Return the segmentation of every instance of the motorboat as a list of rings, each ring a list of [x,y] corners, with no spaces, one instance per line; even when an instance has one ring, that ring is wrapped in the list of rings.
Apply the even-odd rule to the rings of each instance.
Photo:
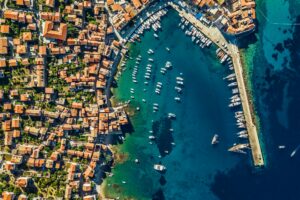
[[[154,169],[160,172],[162,172],[166,170],[166,167],[162,165],[158,164],[155,164],[154,167]]]

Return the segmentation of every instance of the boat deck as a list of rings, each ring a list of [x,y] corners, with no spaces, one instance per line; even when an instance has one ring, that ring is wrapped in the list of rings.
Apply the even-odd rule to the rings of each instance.
[[[241,101],[243,110],[245,116],[246,126],[249,137],[249,141],[252,153],[253,162],[254,166],[259,167],[264,166],[264,162],[256,125],[254,123],[254,114],[251,109],[251,105],[249,101],[248,96],[247,90],[243,74],[243,69],[240,57],[239,51],[236,45],[228,42],[224,37],[220,31],[215,27],[209,27],[205,25],[199,20],[198,20],[192,15],[186,12],[177,5],[169,1],[169,5],[179,12],[179,15],[187,20],[207,37],[232,58],[232,60],[240,94]]]

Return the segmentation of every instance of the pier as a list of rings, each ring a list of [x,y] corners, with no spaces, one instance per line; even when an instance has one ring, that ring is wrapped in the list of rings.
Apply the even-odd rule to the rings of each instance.
[[[178,11],[179,15],[187,20],[220,48],[232,58],[233,65],[235,73],[241,100],[243,110],[245,118],[247,131],[249,136],[249,141],[252,153],[253,163],[255,167],[260,167],[264,166],[264,162],[261,148],[259,140],[257,128],[254,122],[254,114],[251,109],[251,105],[249,100],[245,82],[243,74],[243,69],[238,48],[236,45],[231,43],[227,41],[219,29],[215,27],[211,26],[207,26],[197,19],[191,14],[187,12],[183,9],[174,3],[169,1],[169,5],[177,11]]]

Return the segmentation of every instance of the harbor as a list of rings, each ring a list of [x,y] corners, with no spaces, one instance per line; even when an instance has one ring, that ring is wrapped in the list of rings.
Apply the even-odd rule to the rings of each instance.
[[[173,7],[177,12],[178,10],[179,15],[187,20],[194,26],[198,28],[203,34],[217,45],[224,52],[231,57],[234,70],[236,78],[238,89],[237,93],[239,93],[244,114],[245,118],[245,123],[248,135],[250,145],[252,154],[253,163],[255,167],[260,167],[264,166],[264,162],[258,134],[257,128],[254,122],[254,114],[251,107],[248,97],[246,86],[244,78],[243,69],[240,57],[239,51],[236,45],[228,42],[217,28],[211,26],[207,26],[202,23],[193,16],[185,11],[177,5],[172,2],[169,2],[169,5]]]
[[[118,88],[113,93],[117,102],[124,103],[129,102],[128,108],[134,131],[126,136],[124,142],[120,147],[121,151],[128,152],[129,157],[125,162],[117,165],[113,172],[114,176],[108,178],[107,187],[109,194],[116,194],[111,197],[123,197],[113,185],[118,185],[127,197],[134,193],[138,194],[137,199],[150,199],[149,191],[156,192],[160,187],[164,187],[166,199],[173,199],[173,192],[182,190],[176,186],[178,182],[189,183],[187,176],[194,175],[201,176],[207,184],[211,181],[208,175],[220,170],[234,166],[239,159],[248,159],[248,156],[240,155],[226,151],[238,138],[235,133],[239,131],[232,110],[228,105],[227,99],[232,96],[231,91],[222,78],[229,72],[220,62],[215,54],[216,48],[213,44],[209,47],[202,45],[211,42],[203,36],[203,43],[199,37],[192,42],[192,35],[186,35],[184,30],[177,26],[182,23],[179,14],[173,9],[168,9],[167,14],[158,21],[161,27],[157,32],[151,27],[139,35],[140,39],[130,44],[130,49],[121,64],[120,74],[118,76]],[[209,188],[199,179],[195,185],[188,190],[190,194],[186,197],[191,199],[200,194],[208,198]],[[165,186],[161,186],[159,182],[161,174],[153,168],[155,164],[164,165],[166,169],[163,175],[167,182]],[[219,142],[214,148],[210,142],[215,133],[219,135]],[[179,165],[182,170],[176,179],[172,177]],[[143,182],[151,182],[150,188],[143,188]],[[195,165],[194,170],[186,167],[191,165]],[[175,167],[172,162],[178,163]],[[138,159],[138,165],[134,160]],[[208,164],[202,167],[202,163]],[[154,37],[156,32],[158,38]],[[128,182],[124,185],[122,181]]]
[[[183,34],[186,38],[180,36],[177,29],[172,29],[180,23],[173,14],[169,15],[179,22],[173,23],[172,28],[167,28],[163,21],[169,18],[162,20],[162,31],[156,31],[157,39],[152,28],[141,35],[130,50],[132,52],[124,65],[125,70],[120,77],[120,88],[116,94],[116,99],[124,102],[134,96],[129,105],[135,112],[135,116],[131,117],[135,130],[124,142],[123,152],[128,152],[128,160],[113,169],[114,176],[109,177],[107,188],[111,198],[122,199],[130,198],[145,199],[163,199],[162,196],[168,199],[197,199],[200,194],[202,198],[211,200],[220,199],[263,199],[267,198],[284,199],[287,194],[292,194],[294,199],[299,198],[299,191],[295,188],[298,178],[299,150],[298,118],[299,96],[296,91],[299,84],[299,76],[291,76],[285,65],[298,72],[297,63],[280,65],[288,50],[280,54],[273,46],[282,43],[288,38],[292,38],[292,30],[286,26],[275,26],[270,23],[265,23],[265,15],[272,21],[272,17],[283,17],[283,21],[296,19],[288,16],[288,0],[284,4],[268,0],[255,2],[259,5],[258,17],[258,30],[255,35],[256,41],[252,41],[246,50],[242,52],[228,45],[228,50],[217,44],[219,49],[218,53],[214,46],[210,47],[214,55],[209,55],[209,49],[204,47],[205,57],[195,48],[197,39],[190,46],[192,35]],[[244,122],[249,116],[244,113],[244,100],[251,101],[253,97],[260,123],[259,133],[255,129],[252,133],[262,134],[268,139],[264,141],[263,148],[269,153],[263,157],[264,162],[259,162],[260,158],[256,162],[268,166],[258,174],[250,172],[248,155],[253,152],[253,143],[259,143],[258,138],[250,135],[246,129],[252,129]],[[167,156],[161,158],[156,148],[162,139],[156,135],[156,131],[150,132],[152,123],[159,121],[162,113],[175,112],[177,116],[170,129],[176,145]],[[240,59],[234,60],[229,54],[232,49],[243,55],[243,68],[239,74],[249,74],[243,83],[251,82],[253,96],[243,97],[238,83],[239,75],[236,75],[236,66],[228,62],[225,54],[231,58],[231,62],[240,63]],[[167,79],[162,79],[162,72],[168,77],[178,70],[184,73],[185,86],[182,91],[181,104],[175,104],[172,99],[177,95],[174,91],[174,81],[179,72],[173,77],[171,87],[168,86]],[[189,106],[191,95],[200,91],[193,88],[191,93],[189,81],[195,77],[188,74],[185,69],[192,65],[202,70],[198,75],[198,79],[209,79],[206,83],[196,81],[201,93],[197,99],[197,105]],[[148,56],[154,59],[151,68],[151,77],[144,86],[144,70],[147,65]],[[140,53],[141,57],[141,64],[136,75],[137,83],[133,83],[131,75],[133,70],[135,59]],[[217,97],[227,103],[213,101],[203,102],[201,98],[214,99],[207,93],[206,87],[215,93],[227,93]],[[205,60],[217,54],[218,62],[225,60],[223,65],[224,71]],[[164,52],[167,46],[173,53],[184,59],[188,58],[188,62],[182,62],[177,58],[171,58]],[[213,128],[202,128],[210,123],[210,118],[215,112],[214,107],[221,108],[214,120]],[[166,59],[172,62],[174,71],[160,70],[165,65]],[[169,43],[180,42],[180,46],[186,45],[188,50],[181,47],[180,51]],[[160,95],[154,93],[159,81],[163,83]],[[166,166],[166,173],[162,175],[156,169]],[[224,78],[223,82],[216,85],[215,77]],[[197,109],[204,104],[208,108],[209,112]],[[295,44],[299,43],[297,37],[299,30],[294,33]],[[201,68],[209,68],[213,75],[211,76]],[[196,116],[194,111],[205,114],[203,118]],[[235,126],[228,129],[223,124],[229,124]],[[158,112],[153,112],[153,106],[159,108]],[[150,49],[155,52],[151,55],[146,52]],[[278,186],[282,190],[272,191]],[[168,100],[167,106],[161,99]],[[212,177],[213,181],[209,181],[208,174]],[[279,37],[266,37],[275,34]],[[230,110],[230,115],[223,114]],[[238,141],[232,146],[234,139]],[[290,6],[295,7],[290,0]],[[170,38],[176,36],[176,41]],[[165,95],[169,90],[171,95]],[[186,110],[181,112],[176,108]],[[182,127],[192,127],[187,130]],[[184,123],[186,126],[177,126]],[[169,33],[163,33],[167,29]],[[183,52],[183,58],[179,52]],[[232,114],[235,120],[231,120]],[[164,35],[168,34],[167,40]]]

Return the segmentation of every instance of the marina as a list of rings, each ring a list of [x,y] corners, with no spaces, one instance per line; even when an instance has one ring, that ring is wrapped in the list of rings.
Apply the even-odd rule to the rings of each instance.
[[[161,162],[168,170],[164,175],[168,182],[165,187],[167,197],[172,198],[173,189],[172,185],[178,181],[189,182],[184,178],[190,174],[199,174],[209,180],[206,176],[217,168],[222,170],[224,166],[233,166],[240,156],[228,153],[227,148],[239,138],[235,133],[238,132],[232,110],[228,106],[227,100],[231,97],[230,91],[223,79],[226,68],[220,64],[215,54],[216,49],[214,45],[203,48],[191,41],[191,37],[186,35],[182,29],[173,30],[174,24],[178,25],[182,20],[174,10],[170,8],[166,18],[161,19],[161,31],[157,32],[160,40],[156,40],[153,34],[154,30],[150,29],[140,35],[141,41],[132,43],[128,56],[132,58],[127,60],[126,67],[119,79],[120,88],[115,93],[117,99],[122,102],[126,102],[130,97],[130,88],[134,88],[135,99],[131,100],[129,107],[134,109],[134,114],[131,118],[133,122],[134,132],[126,137],[126,142],[122,145],[132,156],[133,160],[121,164],[123,180],[132,180],[131,175],[148,172],[146,177],[134,178],[134,182],[121,186],[127,195],[134,191],[146,195],[146,191],[138,185],[142,185],[140,181],[151,180],[156,181],[158,173],[153,169],[153,165]],[[175,179],[170,175],[176,172],[171,163],[185,157],[190,157],[181,163],[182,174]],[[202,171],[196,170],[186,170],[184,167],[193,163],[201,169],[201,162],[211,163],[213,167]],[[187,198],[191,198],[200,191],[206,191],[207,187],[199,183],[189,189],[190,193]],[[138,71],[136,75],[137,84],[128,82],[136,64],[136,59],[140,54],[141,58]],[[211,142],[214,132],[220,136],[220,143],[212,148]],[[202,152],[197,159],[190,155],[195,152]],[[177,40],[183,41],[183,45],[175,45]],[[118,180],[118,173],[114,172],[115,176],[111,180]],[[139,166],[134,163],[135,158],[139,159]],[[145,79],[146,73],[151,73],[149,79]],[[212,68],[217,68],[218,74],[214,73]],[[154,54],[148,54],[149,49],[153,50]],[[144,151],[130,151],[138,148]],[[169,33],[174,33],[174,37],[169,37]],[[136,111],[136,107],[140,107],[140,112]],[[155,187],[147,190],[156,191]],[[187,149],[186,155],[182,149]],[[207,153],[213,154],[207,158]],[[219,112],[223,113],[220,119]],[[144,198],[139,196],[139,199],[150,199]],[[196,118],[198,123],[193,123]],[[153,62],[148,60],[153,58]],[[165,70],[165,74],[160,73]],[[209,119],[210,123],[205,123]]]

